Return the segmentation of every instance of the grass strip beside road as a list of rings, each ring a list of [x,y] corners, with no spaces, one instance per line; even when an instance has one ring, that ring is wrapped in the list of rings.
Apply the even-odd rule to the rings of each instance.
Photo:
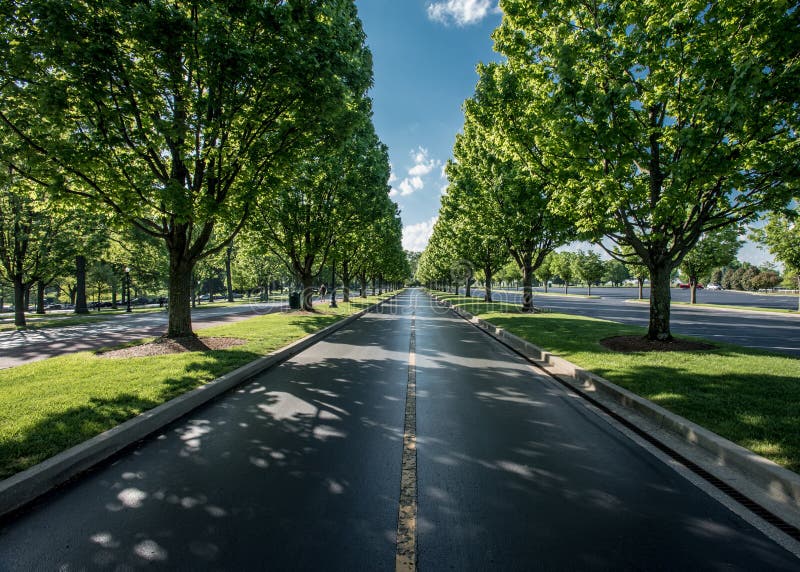
[[[13,314],[7,314],[0,318],[4,323],[0,322],[0,332],[16,330],[33,330],[47,328],[65,327],[106,321],[122,314],[128,314],[122,305],[116,309],[108,309],[100,311],[92,310],[87,314],[76,314],[72,313],[60,314],[55,313],[42,315],[26,313],[27,326],[19,328],[13,324]],[[254,298],[250,299],[240,299],[234,302],[220,301],[211,302],[205,301],[192,309],[193,316],[206,310],[241,306],[248,304],[257,304],[264,303],[259,299]],[[161,312],[166,313],[166,307],[134,307],[132,315]],[[288,302],[288,295],[276,295],[269,298],[268,302]]]
[[[605,349],[599,342],[604,338],[623,335],[645,335],[646,329],[587,317],[553,313],[521,314],[517,305],[502,303],[488,304],[471,299],[437,292],[437,296],[516,335],[751,450],[795,472],[800,471],[800,359],[716,342],[717,349],[691,352],[643,352],[624,354]]]
[[[80,443],[131,418],[320,329],[386,298],[388,294],[364,299],[356,298],[349,304],[340,302],[338,309],[330,310],[327,303],[316,305],[317,313],[272,313],[224,325],[198,330],[199,337],[230,337],[248,340],[246,344],[223,350],[131,358],[103,358],[90,351],[70,354],[0,371],[0,478],[6,478],[70,447]]]
[[[799,314],[798,310],[777,308],[773,308],[753,306],[731,305],[721,304],[701,303],[677,302],[672,300],[671,304],[689,308],[693,307],[697,307],[715,309],[730,309],[744,311],[750,311],[774,313],[793,314]],[[640,304],[649,305],[649,300],[629,299],[625,302]]]

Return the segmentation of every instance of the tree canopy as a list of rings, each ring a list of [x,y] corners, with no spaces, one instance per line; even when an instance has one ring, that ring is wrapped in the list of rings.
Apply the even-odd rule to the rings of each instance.
[[[299,149],[366,92],[371,83],[371,60],[352,0],[294,0],[270,3],[226,0],[133,3],[113,0],[98,5],[79,1],[22,0],[4,9],[0,38],[0,128],[39,155],[47,167],[44,173],[18,170],[38,185],[103,205],[145,233],[163,241],[169,254],[170,298],[168,336],[191,335],[189,304],[191,270],[199,260],[223,249],[246,222],[255,199],[265,192],[265,181],[289,164]],[[227,232],[214,232],[221,221],[228,221]],[[343,128],[339,135],[347,137],[350,129]]]

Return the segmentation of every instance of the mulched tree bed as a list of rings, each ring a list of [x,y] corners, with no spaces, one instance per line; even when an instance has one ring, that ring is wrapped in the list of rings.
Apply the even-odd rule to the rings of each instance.
[[[154,356],[196,351],[222,350],[247,343],[247,340],[236,338],[218,337],[200,338],[192,336],[183,338],[159,338],[152,342],[99,353],[99,357],[114,358],[124,358]]]
[[[645,352],[686,351],[695,351],[716,349],[717,346],[706,343],[679,339],[675,339],[666,342],[649,340],[645,337],[639,336],[616,336],[600,340],[601,345],[613,351],[622,353]]]

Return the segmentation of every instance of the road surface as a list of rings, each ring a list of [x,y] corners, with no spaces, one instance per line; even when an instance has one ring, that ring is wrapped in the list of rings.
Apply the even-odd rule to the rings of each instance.
[[[431,308],[427,296],[414,289],[246,385],[185,417],[142,444],[6,522],[0,530],[0,570],[114,570],[148,568],[159,570],[394,570],[406,391],[412,371],[416,378],[417,469],[411,471],[418,491],[416,556],[419,570],[800,570],[800,561],[611,427],[561,388],[463,320]],[[410,355],[412,323],[416,333],[414,362]]]
[[[671,311],[671,329],[673,334],[687,335],[754,348],[800,356],[800,316],[777,313],[740,312],[733,310],[673,305]],[[549,295],[537,295],[539,291],[534,291],[534,304],[543,309],[560,313],[581,315],[645,327],[649,320],[649,307],[647,303],[633,303],[628,301],[637,294],[631,289],[593,289],[592,294],[601,298],[586,298],[558,295],[559,290],[551,288]],[[710,291],[706,293],[714,296],[731,294],[732,298],[723,298],[721,303],[727,304],[747,302],[756,298],[750,305],[764,306],[756,297],[748,294]],[[521,304],[522,293],[499,291],[492,294],[495,301],[507,301]],[[685,294],[684,290],[672,289],[674,302]],[[473,288],[473,295],[483,297],[483,290]],[[570,293],[585,293],[586,289],[570,288]],[[711,297],[700,301],[708,304]],[[772,296],[761,296],[768,299]],[[780,301],[775,304],[786,304]]]

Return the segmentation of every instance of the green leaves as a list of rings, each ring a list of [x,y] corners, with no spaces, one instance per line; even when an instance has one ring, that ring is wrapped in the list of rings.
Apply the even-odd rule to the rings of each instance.
[[[722,2],[639,0],[594,4],[540,0],[505,0],[500,3],[506,17],[494,36],[497,50],[509,60],[502,67],[517,79],[485,84],[488,94],[495,85],[516,86],[508,105],[513,111],[500,116],[504,132],[515,134],[513,151],[559,182],[553,186],[551,207],[563,215],[575,215],[575,225],[595,241],[604,239],[629,248],[651,272],[666,280],[704,233],[756,218],[761,211],[784,207],[798,182],[797,149],[800,37],[795,3],[784,2],[728,0]],[[659,312],[669,305],[659,298],[669,293],[666,282],[653,290]],[[520,136],[526,129],[539,135]]]
[[[47,169],[37,184],[46,185],[56,178],[64,191],[102,205],[145,233],[164,241],[170,254],[171,282],[181,287],[170,295],[170,331],[186,332],[186,326],[172,328],[172,308],[183,305],[188,313],[188,275],[196,262],[219,251],[240,231],[266,181],[280,179],[283,169],[322,138],[347,138],[353,129],[344,120],[371,84],[371,61],[352,0],[296,0],[272,3],[244,0],[130,2],[111,0],[99,4],[82,1],[23,0],[4,10],[0,38],[0,130],[42,158]],[[223,224],[228,232],[213,232]]]

